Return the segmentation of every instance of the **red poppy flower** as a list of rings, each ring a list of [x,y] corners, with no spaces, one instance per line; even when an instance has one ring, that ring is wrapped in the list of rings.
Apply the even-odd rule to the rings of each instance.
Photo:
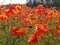
[[[57,25],[56,28],[59,29],[60,29],[60,25]]]
[[[39,31],[38,32],[34,32],[34,34],[37,38],[41,33]]]
[[[36,8],[40,9],[43,9],[43,5],[40,5]]]
[[[9,4],[9,8],[10,10],[15,9],[14,4]]]
[[[7,20],[8,17],[5,15],[0,15],[0,20],[4,20],[3,21]]]
[[[23,35],[27,33],[27,30],[23,28],[17,31],[18,36],[19,35]]]
[[[25,18],[21,21],[24,22],[28,23],[30,20],[31,19]]]
[[[35,35],[33,34],[31,34],[28,41],[30,43],[36,43],[37,39]]]
[[[5,13],[7,17],[10,17],[11,15],[12,14],[8,11],[10,10],[6,11],[6,13]]]
[[[44,8],[44,13],[45,15],[48,14],[49,10],[49,8]]]
[[[45,26],[41,24],[37,24],[35,28],[35,29],[39,31],[44,30],[45,30]]]
[[[14,28],[13,26],[11,30],[12,34],[13,35],[17,35],[17,30],[18,32],[19,28],[18,26],[14,26]]]
[[[56,30],[55,33],[55,35],[60,35],[60,30]]]

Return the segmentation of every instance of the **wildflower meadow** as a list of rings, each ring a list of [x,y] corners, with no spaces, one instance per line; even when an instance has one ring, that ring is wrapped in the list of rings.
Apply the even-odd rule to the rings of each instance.
[[[15,5],[13,4],[9,4],[8,8],[7,9],[6,5],[0,5],[0,45],[60,45],[60,9],[56,9],[56,7],[46,8],[42,5],[39,5],[36,7],[31,8],[33,7],[27,7],[29,6],[19,4]]]

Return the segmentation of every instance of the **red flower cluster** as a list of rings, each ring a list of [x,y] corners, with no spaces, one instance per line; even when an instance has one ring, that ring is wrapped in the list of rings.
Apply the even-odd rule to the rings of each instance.
[[[13,26],[15,27],[12,27],[11,31],[13,36],[14,35],[23,35],[27,33],[27,30],[23,28],[21,28],[20,30],[18,26]]]

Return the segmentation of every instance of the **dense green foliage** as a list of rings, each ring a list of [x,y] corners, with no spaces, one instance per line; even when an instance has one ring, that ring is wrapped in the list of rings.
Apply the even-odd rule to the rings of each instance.
[[[44,0],[39,0],[41,1],[37,0],[37,3],[36,0],[34,0],[32,4],[32,1],[27,2],[27,5],[30,6],[34,7],[39,5],[40,4],[44,5],[46,7],[51,7],[55,6],[60,7],[60,0],[51,0],[52,2],[52,3],[48,0],[49,1],[45,0],[46,1],[44,2]],[[45,3],[46,3],[47,4],[43,4]]]

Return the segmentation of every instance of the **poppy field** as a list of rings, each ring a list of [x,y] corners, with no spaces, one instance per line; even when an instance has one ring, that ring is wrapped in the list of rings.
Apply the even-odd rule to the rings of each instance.
[[[33,8],[31,7],[27,7],[29,6],[19,4],[15,5],[13,4],[9,4],[9,5],[8,9],[5,5],[0,5],[0,45],[60,45],[60,10],[58,9],[57,11],[56,7],[48,8],[46,8],[42,5],[37,5],[39,6]]]

